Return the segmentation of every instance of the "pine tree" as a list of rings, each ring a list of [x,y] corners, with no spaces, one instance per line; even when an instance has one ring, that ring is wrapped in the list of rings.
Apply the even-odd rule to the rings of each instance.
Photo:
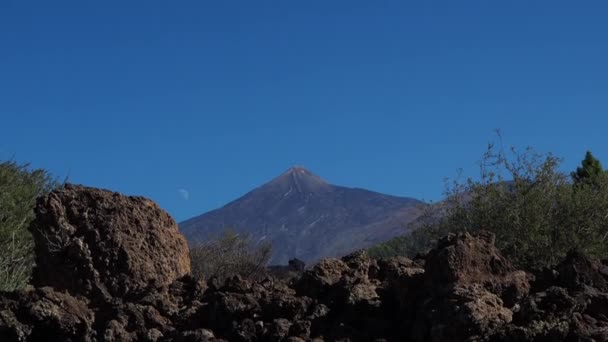
[[[575,184],[592,184],[596,182],[599,177],[605,173],[602,166],[600,161],[594,157],[590,151],[587,151],[584,159],[581,163],[581,167],[577,168],[576,172],[572,172],[571,176]]]

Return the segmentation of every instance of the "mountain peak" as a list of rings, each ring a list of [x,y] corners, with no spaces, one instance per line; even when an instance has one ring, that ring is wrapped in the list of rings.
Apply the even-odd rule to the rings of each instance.
[[[296,174],[310,176],[314,176],[314,174],[303,166],[295,165],[285,171],[284,174]]]
[[[297,191],[301,193],[310,192],[315,192],[332,187],[327,182],[304,167],[302,166],[293,166],[267,184],[271,186],[277,186],[281,188],[289,190],[289,189]]]

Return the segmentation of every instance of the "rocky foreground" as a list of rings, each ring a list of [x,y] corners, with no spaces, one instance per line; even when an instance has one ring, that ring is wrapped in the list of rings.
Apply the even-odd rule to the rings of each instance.
[[[213,279],[201,283],[189,276],[188,248],[174,221],[154,203],[141,197],[128,197],[112,192],[78,186],[69,185],[38,200],[35,224],[31,229],[35,238],[36,266],[31,286],[21,291],[0,294],[0,341],[348,341],[608,341],[608,261],[591,260],[574,252],[553,269],[531,274],[514,268],[495,247],[492,234],[446,236],[434,250],[417,260],[402,258],[374,260],[360,252],[340,259],[325,259],[290,283],[269,279],[253,283],[236,277],[221,284]]]

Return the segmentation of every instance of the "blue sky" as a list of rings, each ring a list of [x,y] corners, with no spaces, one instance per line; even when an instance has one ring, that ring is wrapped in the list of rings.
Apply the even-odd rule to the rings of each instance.
[[[27,161],[77,183],[152,197],[179,221],[220,206],[296,164],[303,165],[332,183],[366,188],[391,194],[428,199],[440,199],[444,177],[455,176],[458,167],[473,175],[487,143],[495,139],[493,129],[501,128],[506,144],[552,152],[564,158],[563,170],[574,169],[588,148],[607,165],[606,136],[608,122],[608,1],[239,1],[40,1],[4,0],[0,2],[0,158]]]

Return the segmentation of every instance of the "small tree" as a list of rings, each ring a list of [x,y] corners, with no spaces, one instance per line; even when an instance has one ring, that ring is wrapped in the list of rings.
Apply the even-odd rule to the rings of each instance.
[[[562,220],[572,227],[572,231],[568,238],[577,248],[586,250],[589,254],[604,256],[608,254],[608,173],[603,169],[600,161],[593,156],[591,152],[587,151],[581,165],[576,171],[571,173],[573,184],[569,206],[562,211]]]
[[[192,246],[190,250],[192,273],[194,277],[201,279],[216,277],[221,281],[231,276],[238,275],[250,279],[256,279],[266,274],[266,266],[271,256],[271,246],[269,242],[255,243],[248,234],[240,234],[230,230],[226,230],[219,237]]]
[[[34,217],[33,209],[35,205],[36,198],[47,192],[59,184],[44,169],[30,170],[28,164],[19,164],[13,161],[0,162],[0,291],[11,291],[23,287],[29,279],[33,263],[33,245],[32,238],[27,229]]]
[[[576,169],[576,172],[572,172],[571,176],[574,182],[574,184],[579,185],[587,184],[588,185],[598,186],[600,181],[599,179],[606,176],[606,172],[604,170],[600,161],[594,157],[590,151],[587,151],[585,157],[581,162],[581,166]]]

